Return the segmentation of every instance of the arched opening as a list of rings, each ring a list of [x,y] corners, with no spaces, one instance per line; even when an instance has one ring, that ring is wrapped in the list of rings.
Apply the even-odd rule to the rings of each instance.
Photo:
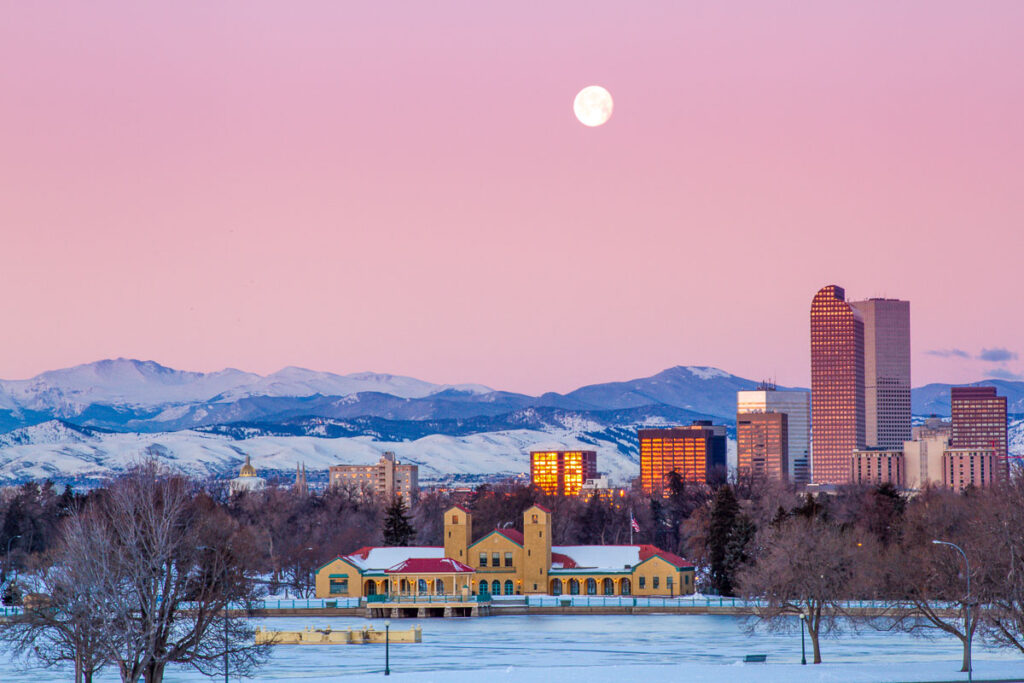
[[[620,581],[620,595],[631,595],[631,580],[628,578],[622,578]]]
[[[494,595],[501,595],[501,586],[499,581],[493,580],[491,588],[491,593]]]
[[[556,578],[551,580],[550,591],[551,595],[557,596],[562,594],[562,581]]]
[[[388,594],[388,582],[385,580],[379,582],[377,588],[378,593],[384,594]]]
[[[597,595],[597,581],[593,578],[586,578],[586,595]]]
[[[405,594],[410,592],[410,585],[408,580],[404,578],[400,580],[400,592]]]
[[[418,594],[425,594],[428,592],[428,588],[427,581],[422,578],[418,580],[417,584]]]
[[[604,578],[602,584],[603,594],[607,596],[614,595],[614,581],[610,578]]]
[[[569,591],[570,595],[579,595],[580,591],[580,585],[578,579],[570,579],[569,584]]]
[[[478,593],[481,595],[489,595],[489,586],[487,581],[480,581],[478,585]]]
[[[434,593],[438,595],[444,595],[445,593],[444,581],[439,578],[434,580]]]
[[[372,596],[377,594],[376,582],[371,580],[367,580],[364,585],[364,594],[368,596]]]
[[[514,595],[514,584],[512,580],[506,580],[504,586],[504,595]]]

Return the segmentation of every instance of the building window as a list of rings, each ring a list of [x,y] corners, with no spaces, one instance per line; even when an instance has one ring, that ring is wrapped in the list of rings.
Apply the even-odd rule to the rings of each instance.
[[[348,578],[331,578],[329,589],[331,595],[348,594]]]
[[[639,580],[639,588],[641,589],[645,589],[646,585],[646,577],[640,575]]]
[[[443,580],[438,578],[439,579],[435,579],[434,586],[434,590],[435,594],[439,595],[443,595],[445,592],[444,584]]]
[[[428,592],[427,581],[424,579],[419,579],[417,583],[418,591],[421,594],[425,594]]]
[[[453,515],[452,518],[452,522],[450,522],[454,525],[457,525],[458,523],[458,517],[457,515]]]
[[[608,595],[614,595],[614,581],[610,578],[605,578],[603,581],[603,594],[607,596]]]
[[[578,595],[580,592],[580,587],[578,579],[570,579],[569,583],[570,595]]]
[[[674,586],[673,577],[669,575],[666,579],[666,586],[670,591],[671,592]]]
[[[504,584],[504,595],[514,595],[514,584],[512,580],[506,580]]]
[[[532,517],[532,523],[536,524],[537,522],[538,524],[538,516],[535,514],[533,514]]]
[[[504,567],[513,567],[513,552],[506,552],[504,555]]]
[[[491,557],[492,561],[492,567],[501,567],[500,560],[500,553],[496,552],[493,552]]]
[[[551,584],[551,594],[557,596],[562,594],[562,581],[559,579],[552,579]]]
[[[660,577],[658,576],[654,576],[653,579],[653,589],[658,589],[659,587],[660,581]]]
[[[488,586],[488,581],[480,581],[479,584],[479,591],[478,591],[480,595],[486,595],[489,593]]]
[[[620,595],[631,595],[631,580],[628,578],[623,578],[620,582]]]
[[[484,551],[479,554],[479,567],[487,567],[487,555]]]
[[[494,580],[492,583],[492,591],[491,591],[493,595],[501,595],[501,586],[498,580]]]
[[[592,578],[588,578],[586,581],[586,591],[587,595],[597,595],[597,584],[596,580]]]

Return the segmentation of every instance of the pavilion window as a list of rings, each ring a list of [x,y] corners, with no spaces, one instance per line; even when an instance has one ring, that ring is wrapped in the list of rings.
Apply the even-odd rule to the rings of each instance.
[[[504,567],[513,567],[513,552],[506,552],[504,555]]]
[[[479,567],[488,567],[487,560],[487,553],[482,551],[479,555]]]

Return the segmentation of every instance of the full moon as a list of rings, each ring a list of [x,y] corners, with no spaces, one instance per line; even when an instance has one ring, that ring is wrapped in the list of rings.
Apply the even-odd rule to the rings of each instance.
[[[613,101],[609,92],[603,87],[596,85],[592,85],[582,89],[576,96],[573,103],[573,108],[575,115],[580,122],[589,127],[594,127],[602,125],[608,121],[612,114],[613,108]]]

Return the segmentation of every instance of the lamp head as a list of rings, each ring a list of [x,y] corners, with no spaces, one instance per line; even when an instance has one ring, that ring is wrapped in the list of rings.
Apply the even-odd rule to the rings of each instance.
[[[385,620],[384,624],[386,628],[390,626],[390,620]]]

